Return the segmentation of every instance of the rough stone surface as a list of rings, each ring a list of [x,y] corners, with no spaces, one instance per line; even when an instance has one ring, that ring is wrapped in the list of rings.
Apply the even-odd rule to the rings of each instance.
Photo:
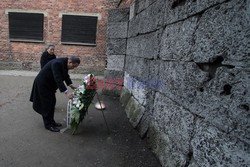
[[[133,90],[132,88],[131,94],[132,92],[133,96],[141,105],[146,106],[147,102],[146,101],[146,96],[148,92],[147,87],[146,89],[146,85],[143,85],[145,84],[139,81],[136,81],[136,85],[137,85]]]
[[[126,53],[126,39],[108,39],[107,44],[107,55],[125,55]]]
[[[125,58],[125,55],[108,55],[108,58],[107,69],[110,70],[123,71]]]
[[[113,9],[109,10],[108,15],[109,15],[108,20],[109,23],[114,22],[124,22],[128,21],[129,17],[129,8],[124,8],[120,9]]]
[[[199,67],[194,63],[190,62],[184,63],[186,62],[170,62],[166,61],[168,62],[161,62],[159,68],[159,76],[163,81],[164,85],[160,92],[164,94],[178,103],[188,108],[190,104],[192,104],[197,91],[201,86],[208,78],[208,74],[199,69]]]
[[[163,5],[164,7],[164,1],[160,0],[158,0],[150,6],[148,8],[137,15],[130,21],[128,33],[128,37],[138,36],[136,35],[141,34],[142,34],[150,32],[155,30],[162,26],[163,22],[163,18],[164,14],[163,15],[164,10]]]
[[[158,31],[156,32],[144,35],[141,35],[133,38],[129,38],[127,41],[127,55],[137,57],[141,57],[151,59],[156,58],[158,54],[159,50],[159,45],[160,41],[159,37],[161,33],[161,31]]]
[[[107,34],[108,38],[126,38],[127,36],[127,31],[128,25],[127,27],[128,23],[126,22],[110,22],[112,23],[108,23]]]
[[[176,60],[191,61],[192,59],[191,49],[194,44],[193,37],[196,30],[197,25],[198,17],[191,17],[191,18],[166,27],[162,36],[160,58],[164,60]]]
[[[177,147],[182,153],[187,154],[188,154],[189,150],[190,143],[189,143],[192,137],[194,127],[194,116],[187,110],[181,106],[180,106],[173,101],[167,98],[163,95],[159,93],[156,93],[154,105],[153,117],[153,121],[154,126],[157,126],[161,132],[167,135],[169,139],[173,142],[171,143],[172,147]]]
[[[132,77],[144,78],[147,79],[149,75],[148,66],[147,60],[146,60],[142,58],[134,57],[130,56],[126,56],[125,71],[130,74],[130,79],[134,79]]]
[[[220,131],[216,128],[211,126],[210,125],[203,122],[199,121],[196,126],[196,130],[194,138],[192,140],[193,155],[194,160],[198,165],[199,166],[226,166],[230,167],[241,166],[249,166],[250,164],[250,147],[249,145],[234,138],[232,138],[227,134]]]
[[[179,151],[178,148],[171,144],[172,142],[166,134],[162,133],[161,133],[160,129],[156,126],[151,125],[148,132],[148,140],[153,152],[154,152],[159,159],[163,167],[181,166],[185,166],[186,162],[186,156]]]
[[[199,62],[207,62],[212,61],[215,57],[219,56],[223,57],[225,61],[222,63],[231,65],[245,67],[250,67],[250,16],[247,6],[246,1],[236,0],[238,1],[232,1],[223,4],[219,6],[214,7],[206,11],[202,16],[200,20],[198,28],[195,34],[195,42],[193,56],[194,61]]]
[[[244,112],[249,110],[250,99],[245,97],[250,97],[249,94],[250,84],[249,71],[243,71],[239,69],[229,69],[226,67],[222,67],[218,68],[213,79],[209,80],[208,74],[198,69],[196,65],[191,63],[189,67],[185,64],[171,63],[165,63],[160,71],[160,75],[165,84],[161,92],[183,106],[188,109],[193,113],[198,115],[225,132],[231,132],[237,129],[238,133],[237,137],[239,137],[243,140],[247,140],[248,144],[250,142],[247,136],[247,129],[250,125],[248,120],[250,115]],[[240,118],[238,116],[244,113],[245,116]],[[163,71],[172,71],[166,74]],[[181,67],[188,67],[187,69]]]
[[[218,69],[215,77],[213,81],[206,86],[204,92],[207,92],[208,96],[203,96],[204,101],[197,99],[196,103],[202,106],[206,102],[211,104],[209,105],[214,105],[218,107],[213,110],[209,110],[205,109],[199,114],[207,119],[211,124],[215,126],[219,129],[227,133],[234,134],[234,136],[247,143],[250,143],[250,135],[249,131],[250,123],[250,115],[249,111],[250,101],[250,76],[250,70],[246,71],[241,69],[228,69],[224,67]],[[209,98],[209,94],[213,94],[213,99],[218,99],[216,103],[210,103]],[[198,101],[202,102],[199,104]]]
[[[190,0],[180,0],[182,1],[174,0],[170,0],[165,3],[164,24],[164,25],[168,25],[176,22],[182,20],[186,19],[191,16],[200,14],[207,9],[208,9],[216,5],[218,5],[222,3],[222,2],[226,2],[228,0],[194,0],[196,1]]]
[[[135,13],[137,14],[141,12],[147,8],[153,3],[158,0],[148,0],[140,1],[142,0],[138,0],[136,1],[135,2]]]
[[[121,97],[126,109],[127,116],[142,138],[146,137],[153,151],[157,156],[164,167],[178,166],[183,167],[216,166],[249,166],[250,130],[250,60],[249,54],[250,30],[249,26],[250,16],[250,0],[244,0],[171,0],[167,1],[159,0],[137,0],[134,5],[133,14],[129,21],[124,72],[124,92]],[[157,78],[158,83],[150,82]]]

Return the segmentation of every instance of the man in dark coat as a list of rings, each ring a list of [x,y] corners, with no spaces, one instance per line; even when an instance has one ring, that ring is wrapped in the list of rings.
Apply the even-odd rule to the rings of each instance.
[[[54,59],[49,62],[44,66],[36,77],[34,81],[32,90],[30,98],[30,101],[33,102],[33,109],[38,113],[42,115],[44,123],[45,128],[49,130],[55,132],[59,132],[60,130],[56,127],[63,126],[60,124],[55,122],[54,117],[54,112],[56,100],[56,98],[55,94],[57,89],[59,88],[60,92],[64,92],[65,94],[69,99],[73,97],[72,92],[68,91],[66,86],[65,86],[64,82],[73,89],[77,88],[76,87],[72,85],[72,82],[69,76],[68,71],[68,70],[76,68],[80,64],[80,60],[79,57],[73,56],[69,57],[71,58],[62,58]]]
[[[54,54],[55,46],[56,45],[50,44],[42,54],[41,58],[40,59],[41,70],[50,60],[56,59],[56,55]]]

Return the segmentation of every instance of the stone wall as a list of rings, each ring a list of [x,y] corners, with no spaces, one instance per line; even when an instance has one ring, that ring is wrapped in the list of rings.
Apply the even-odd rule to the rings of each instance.
[[[124,87],[120,98],[131,124],[138,130],[142,138],[146,138],[154,152],[164,167],[183,166],[188,167],[201,166],[250,166],[250,57],[250,0],[216,0],[212,1],[188,0],[136,0],[134,4],[130,6],[130,12],[129,21],[120,23],[124,15],[109,15],[110,23],[109,38],[118,37],[112,41],[113,53],[109,53],[108,68],[124,76]],[[120,50],[124,45],[119,38],[127,39],[125,52]],[[110,12],[121,12],[125,9],[117,9]],[[120,65],[119,61],[123,61],[125,65]],[[117,57],[113,55],[124,55]]]
[[[107,19],[108,9],[110,9],[117,5],[117,0],[88,0],[84,1],[78,0],[64,0],[56,1],[52,0],[48,1],[16,0],[14,1],[6,0],[2,0],[0,6],[0,69],[28,69],[35,70],[40,69],[39,59],[42,53],[46,48],[47,44],[52,43],[56,45],[55,54],[59,57],[63,57],[71,55],[76,55],[80,56],[82,61],[80,67],[77,69],[79,73],[94,72],[101,74],[104,72],[106,63],[106,41]],[[71,45],[61,44],[61,40],[62,18],[59,13],[87,14],[97,14],[99,17],[97,25],[97,29],[96,46],[79,45],[73,44]],[[44,13],[44,42],[39,43],[31,42],[11,42],[9,39],[9,33],[8,10],[27,12],[29,11],[34,12],[38,11]],[[29,64],[28,68],[21,65],[23,64]]]
[[[108,80],[112,80],[112,84],[116,85],[115,86],[114,89],[103,89],[103,94],[113,95],[115,96],[120,95],[121,90],[118,85],[123,85],[122,83],[120,84],[114,81],[117,80],[123,80],[124,76],[125,54],[126,56],[127,38],[128,24],[129,16],[129,8],[123,8],[121,9],[114,9],[109,11],[108,23],[107,30],[107,67],[104,73],[106,84],[107,85]]]

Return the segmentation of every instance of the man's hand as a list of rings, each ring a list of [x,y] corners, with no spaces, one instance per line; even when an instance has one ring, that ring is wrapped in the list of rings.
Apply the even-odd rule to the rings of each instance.
[[[68,91],[65,93],[68,98],[71,99],[73,98],[73,93],[69,91]]]
[[[75,90],[77,87],[73,85],[70,85],[71,89]]]

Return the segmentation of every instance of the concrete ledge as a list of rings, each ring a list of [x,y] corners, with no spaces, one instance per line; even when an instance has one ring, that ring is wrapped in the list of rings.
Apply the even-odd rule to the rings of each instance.
[[[131,97],[131,93],[125,88],[123,88],[121,92],[120,99],[121,104],[122,102],[122,106],[126,106],[128,102]]]
[[[135,129],[138,125],[145,111],[145,108],[138,103],[137,100],[132,97],[131,97],[126,106],[125,111],[130,122]]]

